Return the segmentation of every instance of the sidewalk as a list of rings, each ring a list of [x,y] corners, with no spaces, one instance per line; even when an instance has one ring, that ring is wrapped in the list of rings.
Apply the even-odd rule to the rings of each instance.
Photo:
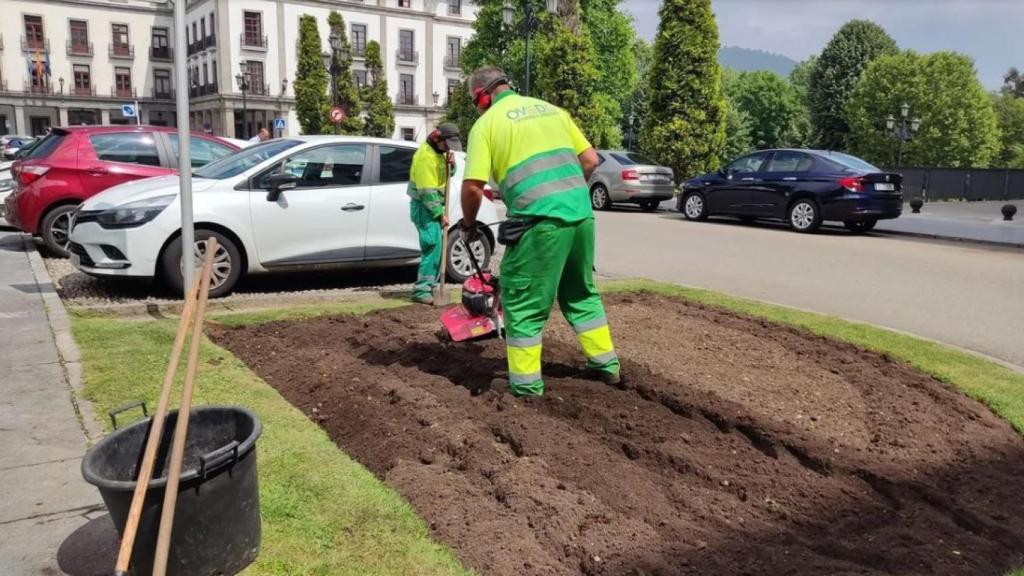
[[[0,230],[0,331],[3,335],[0,347],[0,486],[4,492],[0,505],[0,570],[5,576],[97,573],[95,563],[86,559],[103,553],[95,535],[113,531],[96,488],[84,482],[80,473],[81,460],[87,447],[87,433],[72,398],[67,370],[77,371],[77,357],[62,363],[48,314],[53,315],[56,325],[67,325],[62,306],[44,305],[44,294],[54,290],[44,275],[45,284],[39,286],[22,235]],[[70,339],[63,327],[56,338]]]
[[[905,205],[903,214],[897,219],[879,221],[875,229],[879,232],[916,235],[929,237],[1003,244],[1024,247],[1024,201],[1010,201],[1008,202],[940,202],[926,203],[919,214],[914,214],[909,205]],[[1003,221],[1000,209],[1006,203],[1016,204],[1019,211],[1012,222]]]

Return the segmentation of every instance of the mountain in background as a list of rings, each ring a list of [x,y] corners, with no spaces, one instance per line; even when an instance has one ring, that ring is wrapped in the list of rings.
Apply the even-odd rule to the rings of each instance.
[[[788,77],[793,68],[797,65],[797,62],[783,55],[764,51],[732,46],[724,46],[719,49],[718,57],[721,66],[739,71],[756,71],[765,70],[774,72],[784,77]]]

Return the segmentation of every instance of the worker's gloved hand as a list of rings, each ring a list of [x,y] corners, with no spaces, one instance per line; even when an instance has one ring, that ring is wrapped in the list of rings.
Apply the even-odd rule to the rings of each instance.
[[[470,221],[468,222],[464,219],[460,219],[459,224],[459,229],[465,242],[472,243],[480,238],[480,232],[475,221]]]

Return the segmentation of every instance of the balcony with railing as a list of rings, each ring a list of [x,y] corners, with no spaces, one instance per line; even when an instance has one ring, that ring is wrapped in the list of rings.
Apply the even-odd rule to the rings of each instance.
[[[243,32],[240,35],[240,45],[241,49],[266,51],[268,44],[267,36],[262,34],[262,36]]]
[[[72,86],[70,89],[70,93],[75,96],[96,96],[96,87],[91,85],[89,86],[80,87],[78,86]]]
[[[158,47],[154,46],[150,48],[150,57],[152,60],[167,61],[173,61],[173,52],[169,46]]]
[[[192,98],[210,95],[218,93],[217,83],[213,82],[201,85],[192,85],[190,88],[189,93]]]
[[[365,58],[366,54],[366,48],[365,44],[358,45],[352,43],[351,52],[353,58]]]
[[[21,36],[21,47],[23,51],[30,52],[39,51],[49,53],[50,51],[50,44],[49,39],[43,39],[41,40],[34,37],[29,37]]]
[[[254,83],[250,82],[247,89],[247,93],[250,95],[265,96],[270,96],[270,91],[269,84],[259,83]]]
[[[134,51],[134,45],[128,44],[117,44],[111,43],[109,46],[109,58],[130,59],[134,59],[135,56]]]
[[[67,54],[70,56],[84,56],[89,57],[93,56],[93,42],[76,42],[72,40],[68,40],[66,44]]]
[[[413,93],[404,93],[400,92],[395,102],[399,105],[413,106],[417,105],[418,101],[417,95]]]
[[[216,39],[216,34],[212,34],[208,36],[201,41],[204,49],[216,48],[217,44]]]
[[[403,64],[414,65],[418,64],[419,59],[419,55],[418,51],[412,50],[406,50],[401,48],[396,51],[396,59],[399,64]]]
[[[133,99],[137,97],[137,91],[135,87],[111,87],[111,95],[115,97],[122,98],[131,98]]]
[[[173,89],[168,88],[164,89],[162,88],[153,87],[151,92],[152,98],[156,99],[165,100],[173,100],[175,96]]]
[[[54,95],[54,89],[52,85],[48,84],[38,85],[26,80],[23,84],[23,91],[26,93],[41,95]]]
[[[444,68],[448,70],[461,70],[461,55],[459,54],[451,55],[453,54],[449,54],[445,56],[444,63]]]

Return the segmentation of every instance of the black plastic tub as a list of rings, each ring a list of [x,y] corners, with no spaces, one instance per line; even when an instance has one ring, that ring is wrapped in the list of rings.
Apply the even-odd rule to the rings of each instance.
[[[167,574],[178,576],[207,576],[236,574],[251,563],[259,553],[261,529],[255,444],[261,432],[261,423],[251,411],[240,407],[204,406],[194,408],[191,412],[170,548]],[[136,479],[152,419],[146,419],[114,432],[90,450],[82,462],[84,480],[98,487],[119,534],[123,531],[136,483]],[[171,410],[166,418],[157,459],[148,489],[132,556],[132,574],[146,576],[151,575],[166,482],[166,469],[169,464],[171,443],[178,413]]]

